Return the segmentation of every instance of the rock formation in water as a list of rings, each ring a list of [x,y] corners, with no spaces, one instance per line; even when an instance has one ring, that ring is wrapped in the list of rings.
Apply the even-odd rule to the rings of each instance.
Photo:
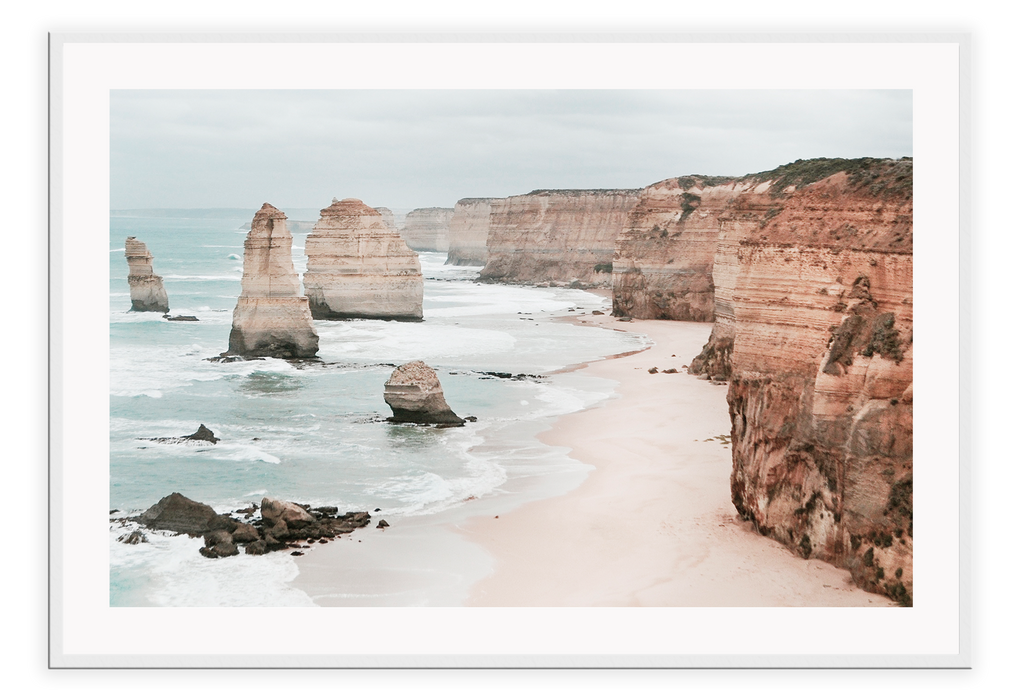
[[[299,279],[292,260],[292,237],[287,227],[285,214],[266,202],[255,215],[245,242],[242,288],[233,316],[228,353],[248,357],[273,357],[289,359],[314,357],[318,350],[319,338],[314,328],[307,298],[301,295]]]
[[[178,493],[172,493],[137,517],[118,519],[121,524],[134,522],[151,529],[183,533],[193,537],[204,536],[204,543],[199,554],[209,558],[227,557],[239,554],[238,544],[244,545],[246,554],[262,555],[272,551],[290,548],[309,548],[308,542],[316,541],[322,544],[370,524],[371,517],[368,512],[349,512],[339,516],[337,506],[312,507],[267,497],[262,500],[259,519],[252,519],[256,505],[232,513],[245,516],[246,521],[227,514],[218,514],[208,505],[189,499]],[[135,544],[147,542],[146,536],[137,530],[118,538],[124,543]],[[298,549],[291,555],[302,555]]]
[[[411,249],[421,251],[447,252],[449,245],[449,229],[454,213],[454,209],[448,208],[432,208],[416,208],[406,215],[403,226],[399,232]]]
[[[611,286],[613,261],[616,240],[639,198],[639,190],[538,190],[527,194],[494,201],[491,210],[487,244],[488,258],[479,278],[483,281],[526,284],[553,283],[582,287]]]
[[[913,591],[912,421],[913,403],[913,243],[912,160],[809,160],[711,187],[696,182],[686,190],[702,198],[690,216],[697,215],[705,200],[721,201],[714,189],[728,187],[731,200],[708,214],[721,222],[714,270],[715,326],[708,344],[691,366],[691,373],[730,378],[728,395],[733,445],[732,498],[738,512],[763,532],[802,554],[850,569],[857,584],[910,605]]]
[[[450,226],[447,264],[459,266],[484,266],[487,261],[487,241],[492,203],[501,199],[479,198],[466,198],[459,200],[456,204]]]
[[[313,316],[318,319],[339,319],[362,318],[411,321],[422,320],[423,279],[418,258],[397,233],[387,228],[380,213],[357,199],[344,199],[321,211],[321,216],[306,240],[307,268],[303,281]]]
[[[152,264],[153,257],[145,244],[134,237],[127,237],[125,244],[125,254],[129,268],[128,280],[132,305],[131,310],[135,311],[168,313],[169,311],[168,297],[162,283],[162,277],[154,274]]]
[[[192,535],[201,535],[209,530],[210,521],[216,516],[216,512],[208,505],[194,501],[176,492],[163,498],[144,512],[138,518],[139,522],[152,529],[165,530]]]
[[[393,416],[389,421],[405,423],[432,424],[447,426],[458,426],[464,424],[465,420],[457,416],[451,409],[445,400],[439,380],[434,370],[421,361],[414,361],[403,365],[395,369],[385,384],[384,399],[393,411]]]

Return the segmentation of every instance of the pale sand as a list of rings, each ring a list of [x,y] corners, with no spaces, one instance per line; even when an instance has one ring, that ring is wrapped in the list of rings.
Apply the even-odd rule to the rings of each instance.
[[[471,587],[468,605],[490,606],[894,606],[887,598],[855,588],[849,573],[817,560],[804,560],[739,520],[730,500],[731,449],[717,437],[730,434],[725,385],[714,385],[685,374],[685,366],[701,349],[710,332],[711,324],[658,321],[619,322],[608,316],[590,316],[586,323],[647,334],[656,346],[637,354],[593,363],[581,370],[619,382],[618,396],[588,410],[564,416],[539,437],[547,444],[572,448],[570,456],[595,467],[581,486],[568,494],[526,504],[500,516],[480,516],[455,525],[469,540],[485,547],[495,559],[494,572]],[[647,373],[653,367],[679,369],[678,374]]]

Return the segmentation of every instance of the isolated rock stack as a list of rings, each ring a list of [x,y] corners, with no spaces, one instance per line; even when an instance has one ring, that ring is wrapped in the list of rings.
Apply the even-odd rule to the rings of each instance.
[[[251,357],[304,358],[314,357],[318,350],[319,338],[314,328],[307,298],[301,295],[299,280],[291,258],[292,238],[287,226],[285,214],[266,202],[255,216],[245,242],[242,285],[242,291],[234,311],[228,353]]]
[[[435,371],[421,361],[414,361],[403,365],[394,370],[385,385],[384,399],[391,408],[394,416],[388,421],[404,423],[432,424],[446,426],[460,426],[466,422],[453,412],[445,400],[440,383]]]
[[[125,255],[129,268],[128,280],[132,305],[131,311],[154,312],[165,313],[169,311],[168,297],[162,283],[162,277],[155,275],[153,271],[152,262],[153,257],[145,244],[134,237],[127,237],[125,244]]]
[[[388,229],[381,214],[358,199],[351,198],[336,202],[321,211],[321,216],[306,240],[307,268],[303,280],[313,318],[321,319],[342,319],[359,318],[416,321],[422,320],[423,279],[418,256],[407,246],[398,233]]]

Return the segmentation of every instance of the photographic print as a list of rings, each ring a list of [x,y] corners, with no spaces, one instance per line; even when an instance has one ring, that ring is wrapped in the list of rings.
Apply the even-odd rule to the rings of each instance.
[[[108,175],[103,250],[106,356],[92,353],[96,386],[105,385],[100,471],[106,472],[105,605],[98,577],[88,591],[96,612],[263,608],[285,619],[293,609],[405,619],[414,607],[472,622],[473,615],[643,609],[725,618],[735,609],[853,614],[867,628],[910,623],[935,608],[933,591],[915,598],[914,519],[930,521],[915,480],[914,328],[914,290],[946,265],[915,271],[915,197],[921,190],[919,92],[893,86],[689,86],[555,85],[454,88],[441,84],[264,85],[113,84],[106,92]],[[650,649],[660,634],[636,647],[651,657],[674,654]],[[496,655],[527,655],[522,643]]]

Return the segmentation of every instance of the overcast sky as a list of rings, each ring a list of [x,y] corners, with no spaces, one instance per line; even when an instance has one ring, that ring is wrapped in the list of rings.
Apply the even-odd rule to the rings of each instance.
[[[515,195],[542,188],[638,188],[669,177],[689,174],[738,175],[767,170],[797,159],[820,157],[899,157],[912,155],[912,91],[786,91],[472,90],[208,91],[118,90],[111,92],[111,208],[206,207],[258,208],[265,201],[281,208],[323,208],[336,198],[356,197],[371,205],[403,209],[432,206],[452,207],[459,198]]]

